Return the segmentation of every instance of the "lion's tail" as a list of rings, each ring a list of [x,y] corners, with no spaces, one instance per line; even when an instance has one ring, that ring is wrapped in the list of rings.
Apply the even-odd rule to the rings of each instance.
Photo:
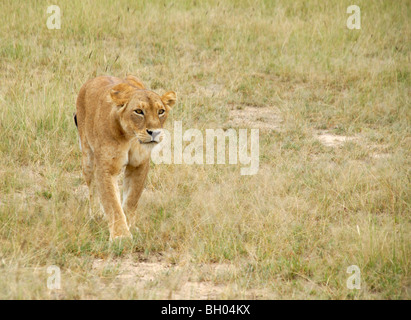
[[[77,128],[78,128],[77,119],[76,113],[73,113],[74,121]]]

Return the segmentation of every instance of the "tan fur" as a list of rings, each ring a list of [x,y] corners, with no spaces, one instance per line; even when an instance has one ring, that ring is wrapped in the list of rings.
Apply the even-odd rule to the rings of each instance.
[[[146,90],[143,84],[134,76],[127,76],[125,80],[116,77],[102,76],[88,81],[81,87],[77,100],[77,121],[82,152],[82,165],[83,173],[90,192],[90,207],[96,202],[96,190],[109,223],[110,239],[121,237],[132,237],[127,222],[126,215],[135,212],[149,168],[149,161],[151,150],[162,138],[161,130],[171,108],[176,100],[176,94],[171,91],[166,93],[161,97],[152,91]],[[125,166],[125,176],[123,196],[123,203],[121,204],[117,180],[120,173]],[[144,114],[137,114],[136,111]]]

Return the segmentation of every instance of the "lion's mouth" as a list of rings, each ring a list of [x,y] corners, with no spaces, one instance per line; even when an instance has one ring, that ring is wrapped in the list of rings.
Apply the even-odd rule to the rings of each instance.
[[[140,144],[147,145],[155,145],[160,143],[163,139],[163,137],[161,136],[151,137],[151,140],[149,141],[147,141],[148,139],[144,141],[141,139],[140,139],[138,134],[135,135],[135,136],[140,143]]]
[[[153,144],[157,144],[160,142],[156,141],[153,140],[148,142],[143,142],[143,141],[139,139],[137,140],[141,143],[140,144],[148,145]]]

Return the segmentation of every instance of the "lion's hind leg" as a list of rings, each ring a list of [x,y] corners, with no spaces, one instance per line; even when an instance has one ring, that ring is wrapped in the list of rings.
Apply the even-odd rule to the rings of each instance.
[[[83,175],[86,181],[89,191],[89,213],[92,218],[104,217],[104,212],[100,203],[98,194],[96,186],[94,174],[95,168],[94,154],[87,142],[83,142],[82,155],[82,165]]]

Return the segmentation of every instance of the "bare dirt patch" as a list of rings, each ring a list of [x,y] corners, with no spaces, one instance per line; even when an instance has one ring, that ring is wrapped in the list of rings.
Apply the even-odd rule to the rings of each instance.
[[[339,147],[343,145],[345,143],[351,141],[357,141],[358,139],[359,138],[340,135],[335,135],[330,133],[326,131],[320,131],[317,135],[317,139],[324,145],[330,147]]]
[[[184,266],[170,264],[158,258],[152,258],[148,261],[143,261],[135,260],[135,257],[130,256],[108,261],[100,259],[95,260],[92,267],[103,279],[112,272],[116,274],[107,286],[112,287],[117,287],[132,283],[134,287],[146,292],[150,297],[154,292],[155,298],[164,299],[217,299],[224,292],[225,286],[215,284],[210,281],[199,281],[195,279],[194,273]]]
[[[201,86],[197,87],[197,91],[196,94],[203,96],[209,97],[213,97],[227,94],[227,90],[225,90],[224,86],[220,84],[214,83],[208,85],[203,87]]]
[[[315,135],[318,140],[324,145],[330,147],[336,148],[341,147],[348,142],[353,142],[358,143],[364,146],[369,152],[369,158],[377,160],[382,160],[390,158],[392,155],[387,150],[387,146],[380,144],[370,143],[365,137],[359,136],[353,136],[335,135],[325,130],[323,131],[318,131]]]
[[[194,265],[190,263],[177,265],[169,263],[163,258],[159,256],[149,258],[145,261],[139,260],[138,256],[129,256],[110,260],[96,259],[92,264],[93,271],[97,273],[102,280],[101,283],[102,289],[105,287],[113,288],[133,284],[133,287],[145,293],[147,297],[162,299],[221,299],[239,290],[234,284],[227,285],[223,283],[212,281],[212,279],[218,279],[223,278],[231,273],[236,272],[236,267],[228,264],[206,264]],[[262,298],[266,297],[270,294],[262,290],[254,289],[238,292],[239,296],[249,298]],[[111,281],[104,281],[105,278],[110,278],[111,274]]]
[[[374,153],[370,156],[372,156],[372,158],[377,159],[386,159],[391,157],[391,154],[387,153]]]
[[[242,108],[237,108],[230,110],[229,115],[229,119],[228,124],[236,127],[240,127],[257,128],[265,130],[280,130],[281,126],[282,120],[277,110],[273,107],[264,107],[246,106]]]

